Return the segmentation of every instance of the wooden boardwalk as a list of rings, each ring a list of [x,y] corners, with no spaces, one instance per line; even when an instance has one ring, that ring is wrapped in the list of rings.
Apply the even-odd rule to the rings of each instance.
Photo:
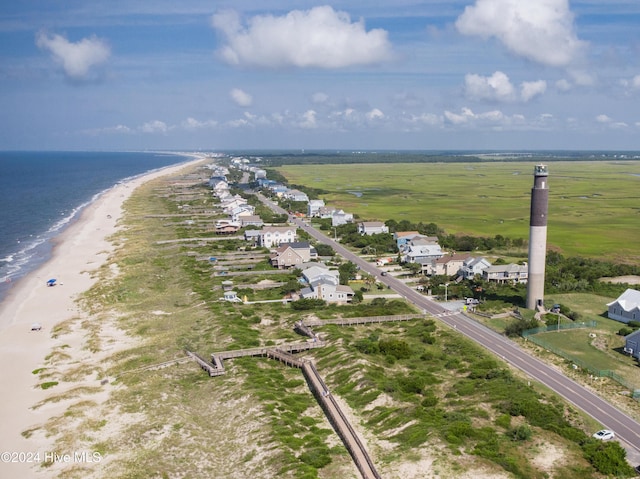
[[[301,369],[310,389],[321,406],[332,426],[343,442],[353,459],[356,466],[364,479],[381,479],[364,445],[347,419],[336,400],[332,396],[315,366],[310,360],[297,358],[291,353],[322,347],[326,344],[321,341],[314,335],[313,339],[302,342],[283,344],[277,346],[253,348],[218,352],[211,355],[212,361],[208,362],[196,353],[187,351],[187,355],[199,364],[211,377],[225,374],[223,362],[226,359],[251,356],[260,356],[277,360],[289,366]]]
[[[363,479],[382,479],[361,440],[344,414],[311,360],[305,359],[298,359],[292,353],[323,347],[325,344],[311,328],[327,325],[340,325],[344,326],[425,319],[427,316],[422,314],[348,318],[329,320],[310,320],[296,322],[295,329],[298,333],[309,337],[308,341],[284,344],[274,346],[224,351],[211,354],[211,362],[207,361],[195,353],[187,352],[211,377],[225,374],[223,360],[240,357],[255,356],[266,357],[280,361],[288,366],[301,369],[310,389],[325,413],[332,426],[349,452]]]
[[[304,320],[303,325],[310,327],[318,327],[326,325],[336,325],[345,326],[376,323],[391,322],[407,321],[419,319],[426,319],[428,315],[420,314],[408,314],[406,315],[378,316],[347,318],[343,318],[328,320]]]
[[[334,429],[340,437],[353,459],[356,466],[364,479],[381,479],[380,475],[377,471],[365,447],[339,406],[337,402],[328,389],[312,362],[307,361],[302,364],[302,370],[312,391],[328,418]]]

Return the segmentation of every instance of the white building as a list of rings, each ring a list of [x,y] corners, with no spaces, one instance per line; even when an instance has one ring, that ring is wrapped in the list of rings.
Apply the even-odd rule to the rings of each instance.
[[[630,321],[640,321],[640,290],[628,289],[614,301],[607,304],[608,310],[608,318],[618,321],[626,323]]]

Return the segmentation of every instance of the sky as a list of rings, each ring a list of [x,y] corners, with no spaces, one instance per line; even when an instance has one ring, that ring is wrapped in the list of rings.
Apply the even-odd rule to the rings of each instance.
[[[0,4],[0,150],[142,150],[146,149],[213,150],[278,149],[309,150],[640,150],[640,2],[636,0],[378,0],[342,0],[326,3],[303,0],[145,0],[18,0]]]

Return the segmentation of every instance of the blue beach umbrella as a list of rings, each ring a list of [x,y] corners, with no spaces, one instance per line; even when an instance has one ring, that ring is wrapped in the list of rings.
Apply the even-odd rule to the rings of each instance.
[[[47,285],[50,286],[56,285],[55,284],[57,280],[54,278],[47,280]]]

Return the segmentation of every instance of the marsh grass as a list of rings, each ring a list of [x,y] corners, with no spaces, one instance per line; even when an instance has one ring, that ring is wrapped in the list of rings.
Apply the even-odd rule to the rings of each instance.
[[[529,211],[533,164],[521,163],[485,163],[381,164],[288,165],[277,169],[292,184],[312,186],[325,192],[320,196],[330,205],[358,215],[362,219],[389,220],[434,223],[452,234],[468,234],[491,237],[500,234],[506,237],[527,239],[529,230]],[[567,162],[549,162],[549,201],[548,244],[568,256],[607,257],[616,261],[640,264],[640,250],[637,243],[629,241],[637,232],[637,206],[640,201],[637,177],[640,173],[640,161]],[[355,189],[363,195],[358,198],[352,194]]]

